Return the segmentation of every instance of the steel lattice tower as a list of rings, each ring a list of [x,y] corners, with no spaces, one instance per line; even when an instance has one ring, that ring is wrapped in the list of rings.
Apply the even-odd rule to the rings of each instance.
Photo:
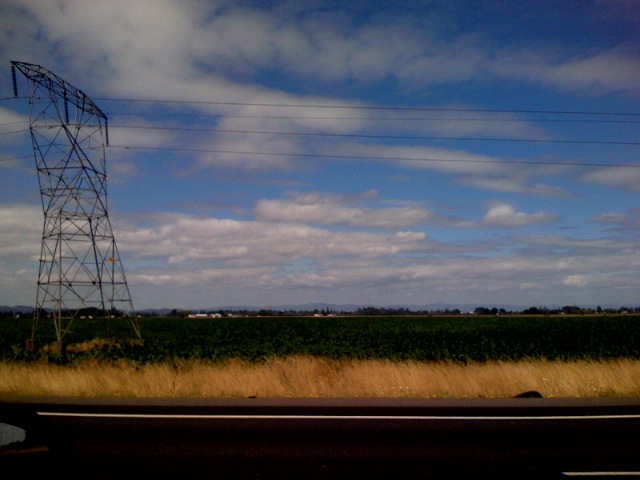
[[[134,316],[133,304],[108,215],[105,158],[105,147],[108,143],[107,117],[84,93],[42,66],[11,61],[14,95],[18,95],[16,72],[22,73],[27,79],[29,95],[30,130],[44,213],[44,222],[32,335],[33,340],[38,323],[49,316],[53,317],[57,340],[61,342],[74,320],[82,316],[95,316],[109,318],[116,316],[128,316],[136,337],[140,338],[140,331]]]

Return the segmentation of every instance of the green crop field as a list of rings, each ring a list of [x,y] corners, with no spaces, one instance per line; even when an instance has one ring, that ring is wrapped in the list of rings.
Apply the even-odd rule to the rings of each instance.
[[[102,347],[79,351],[69,348],[68,362],[87,358],[110,359],[126,359],[142,363],[197,359],[219,361],[231,358],[259,361],[272,357],[303,355],[337,358],[467,362],[476,361],[538,359],[565,360],[627,358],[640,359],[640,315],[579,316],[409,316],[281,317],[212,318],[202,319],[170,318],[138,318],[145,345],[130,345],[122,341]],[[52,356],[44,350],[28,355],[24,350],[25,339],[31,335],[31,319],[2,319],[0,323],[0,360],[34,360]],[[98,338],[126,339],[132,334],[127,323],[120,319],[109,320],[107,330],[103,320],[76,320],[64,341],[70,346]],[[39,325],[35,343],[40,347],[55,341],[52,321]]]

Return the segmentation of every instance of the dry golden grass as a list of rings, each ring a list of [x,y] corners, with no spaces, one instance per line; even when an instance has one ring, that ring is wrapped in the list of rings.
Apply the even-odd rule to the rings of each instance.
[[[498,398],[511,397],[524,391],[537,390],[545,397],[640,396],[640,361],[626,359],[592,362],[588,361],[566,362],[536,361],[473,363],[469,364],[445,363],[396,362],[381,360],[335,360],[303,356],[286,358],[276,358],[260,364],[236,360],[220,364],[201,362],[136,365],[125,362],[111,363],[85,362],[71,367],[48,364],[0,363],[0,393],[10,394],[76,396],[173,397],[344,397]]]

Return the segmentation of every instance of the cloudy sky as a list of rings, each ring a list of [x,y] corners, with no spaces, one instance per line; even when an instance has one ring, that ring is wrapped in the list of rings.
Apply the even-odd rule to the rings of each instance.
[[[242,305],[264,306],[313,302],[395,305],[473,304],[483,306],[640,305],[640,4],[639,0],[491,1],[413,1],[39,0],[1,0],[0,17],[0,304],[34,304],[43,215],[29,134],[25,87],[14,100],[10,70],[10,60],[42,65],[85,92],[109,117],[109,146],[106,151],[110,216],[135,307],[203,308]]]

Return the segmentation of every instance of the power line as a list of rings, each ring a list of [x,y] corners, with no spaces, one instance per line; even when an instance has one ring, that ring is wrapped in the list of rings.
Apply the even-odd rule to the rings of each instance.
[[[1,127],[12,125],[20,124],[24,125],[28,125],[29,122],[25,121],[14,121],[16,122],[11,122],[0,124],[0,128]]]
[[[640,168],[640,164],[609,163],[599,162],[570,162],[548,161],[520,160],[482,159],[463,159],[441,158],[415,157],[349,155],[333,154],[294,153],[288,152],[260,152],[197,148],[173,147],[154,147],[134,145],[109,145],[108,149],[171,151],[175,152],[198,153],[229,154],[256,156],[265,156],[296,157],[344,160],[400,161],[410,161],[438,163],[471,163],[494,164],[537,165],[593,167],[632,168]],[[0,162],[32,158],[31,154],[11,157],[0,158]]]
[[[109,129],[129,129],[152,130],[203,133],[201,132],[214,133],[255,135],[288,136],[344,138],[377,139],[396,140],[419,140],[442,141],[460,141],[493,142],[537,143],[560,144],[604,145],[615,146],[640,146],[640,142],[630,141],[592,140],[562,139],[519,138],[499,137],[460,137],[446,136],[408,135],[360,134],[346,134],[319,132],[264,131],[260,130],[243,130],[194,127],[174,127],[127,125],[115,125],[111,124]],[[25,129],[5,132],[0,132],[0,135],[26,133]],[[13,122],[13,124],[22,122]]]
[[[188,113],[179,113],[163,112],[163,117],[208,118],[235,118],[258,119],[276,119],[319,120],[377,121],[442,122],[508,122],[512,123],[523,122],[532,122],[532,119],[504,118],[495,118],[482,117],[478,118],[442,117],[360,117],[326,116],[282,115],[248,115],[226,114]],[[595,119],[591,118],[585,119],[535,119],[534,123],[592,123],[615,124],[639,124],[640,120],[606,119]],[[152,116],[157,117],[157,113],[149,113],[111,112],[110,115],[143,117],[148,116]]]
[[[33,158],[33,155],[20,155],[22,156],[18,156],[10,157],[0,158],[0,162],[17,160],[21,160],[27,158]]]
[[[17,130],[5,132],[0,132],[0,135],[4,135],[17,134],[26,133],[29,131],[25,129],[21,129],[23,130]]]
[[[184,132],[198,132],[239,134],[285,136],[327,137],[344,138],[378,139],[397,140],[422,140],[445,141],[478,141],[501,142],[540,143],[563,144],[613,145],[624,146],[639,146],[640,142],[622,141],[589,140],[555,139],[511,138],[467,137],[425,136],[396,135],[352,134],[323,133],[315,132],[289,132],[241,130],[210,128],[138,126],[132,125],[110,125],[110,128],[154,130],[164,130]]]
[[[593,167],[617,167],[640,168],[640,163],[636,164],[609,163],[599,162],[568,162],[546,161],[516,160],[484,159],[464,159],[413,157],[349,155],[333,154],[294,153],[286,152],[259,152],[193,148],[173,147],[156,147],[129,145],[109,145],[109,149],[168,151],[198,153],[233,154],[255,156],[271,156],[317,158],[327,159],[350,160],[396,161],[411,161],[441,163],[468,163],[534,165],[570,166]]]
[[[194,105],[251,106],[282,108],[352,110],[414,112],[509,114],[538,114],[564,116],[575,115],[587,116],[590,118],[549,118],[519,119],[484,116],[473,118],[456,116],[455,118],[441,117],[381,117],[294,115],[248,115],[165,113],[161,116],[180,117],[246,118],[272,119],[385,121],[459,122],[536,122],[599,123],[621,123],[636,124],[640,121],[630,117],[640,117],[640,113],[633,113],[602,111],[578,111],[470,108],[336,105],[261,103],[208,101],[196,100],[163,100],[124,98],[109,98],[103,97],[95,100],[119,102],[135,102]],[[111,124],[110,128],[170,131],[179,132],[207,132],[227,134],[293,136],[316,138],[345,138],[381,140],[506,142],[622,146],[639,146],[640,142],[632,141],[525,138],[445,136],[433,135],[400,135],[345,133],[278,131],[192,127],[123,125]],[[211,149],[200,149],[175,147],[148,147],[132,145],[110,147],[134,150],[139,149],[208,153],[320,158],[327,158],[446,162],[508,163],[521,164],[590,166],[597,167],[636,167],[636,165],[601,163],[536,161],[484,160],[396,157],[364,157],[348,155],[330,155],[281,152],[282,153],[234,151]],[[0,158],[3,161],[25,158],[27,156]],[[0,132],[1,135],[21,133],[21,131]],[[21,122],[11,122],[1,126],[13,125]],[[134,115],[127,113],[120,113],[117,115]],[[608,118],[593,118],[597,116],[603,116]]]
[[[588,115],[617,116],[636,116],[640,117],[640,113],[615,112],[607,111],[575,111],[553,110],[513,109],[460,108],[448,107],[419,107],[397,106],[376,106],[354,105],[286,104],[272,103],[231,102],[196,100],[152,99],[120,98],[115,98],[104,97],[95,99],[101,101],[113,101],[133,103],[155,103],[178,104],[205,105],[236,106],[251,106],[277,108],[315,108],[345,110],[397,111],[426,111],[449,112],[474,112],[497,113],[541,114],[562,115]]]

